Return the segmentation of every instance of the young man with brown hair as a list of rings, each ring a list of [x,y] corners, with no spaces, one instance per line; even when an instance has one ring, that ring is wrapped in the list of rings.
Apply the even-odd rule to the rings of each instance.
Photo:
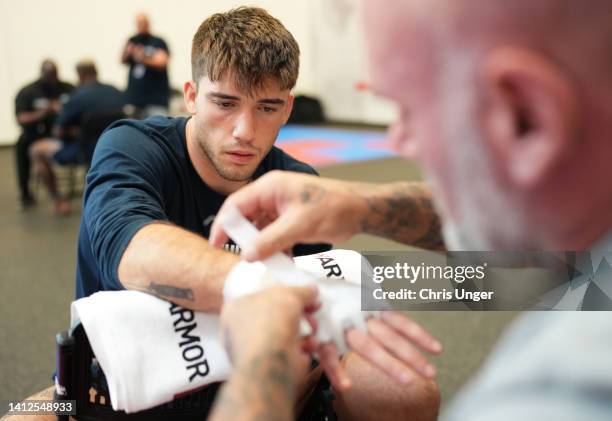
[[[102,290],[132,289],[147,292],[192,310],[219,312],[222,306],[224,281],[240,260],[237,255],[213,248],[206,239],[215,216],[227,196],[267,172],[277,170],[316,174],[311,167],[294,159],[273,146],[281,126],[287,122],[293,103],[291,91],[298,77],[299,48],[294,38],[279,21],[262,9],[242,7],[225,13],[214,14],[203,22],[194,37],[192,48],[192,80],[184,83],[184,99],[190,118],[169,118],[155,117],[142,121],[123,120],[110,127],[100,139],[88,174],[78,246],[77,297],[81,298]],[[406,333],[417,326],[406,319],[387,322],[381,319],[377,335],[363,334],[356,354],[348,353],[340,365],[331,353],[322,364],[337,389],[336,409],[341,418],[379,419],[383,413],[390,418],[432,419],[437,412],[439,398],[431,367],[423,368],[419,374],[410,367],[415,351],[392,358],[385,343],[393,342],[395,349],[411,339]],[[344,394],[339,375],[343,367],[355,380],[350,394]],[[328,246],[320,245],[294,247],[293,254],[307,254],[325,250]],[[403,388],[374,365],[409,384]],[[309,391],[309,383],[304,380],[298,399]]]

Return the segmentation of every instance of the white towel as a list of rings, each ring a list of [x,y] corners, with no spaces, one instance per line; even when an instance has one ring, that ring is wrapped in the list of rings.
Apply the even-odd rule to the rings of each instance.
[[[219,337],[220,332],[218,315],[190,311],[145,293],[134,291],[109,291],[97,293],[72,303],[72,327],[81,322],[89,339],[92,349],[106,376],[112,407],[129,413],[147,409],[172,400],[175,396],[211,383],[228,379],[231,372],[231,365]],[[347,250],[334,250],[329,252],[295,258],[296,265],[321,281],[320,293],[330,311],[321,312],[320,324],[327,327],[320,339],[331,340],[344,333],[346,312],[353,313],[359,310],[358,294],[361,272],[361,254]],[[245,283],[258,283],[254,278],[262,276],[247,272]],[[343,279],[338,281],[320,279],[327,276]],[[331,323],[334,316],[341,322]]]
[[[92,349],[106,376],[111,403],[114,410],[123,410],[129,413],[153,407],[172,400],[174,396],[200,387],[204,385],[227,379],[231,365],[224,348],[219,340],[219,315],[194,312],[177,306],[148,294],[136,291],[106,291],[72,302],[72,326],[81,322],[89,339]]]

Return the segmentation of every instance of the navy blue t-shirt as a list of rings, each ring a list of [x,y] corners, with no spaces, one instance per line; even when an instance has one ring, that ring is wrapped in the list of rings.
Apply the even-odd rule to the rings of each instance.
[[[88,175],[78,242],[76,297],[81,298],[102,290],[119,290],[123,288],[118,278],[118,266],[123,253],[132,237],[140,228],[153,221],[168,221],[207,238],[214,218],[226,197],[214,191],[199,177],[188,156],[185,137],[186,118],[153,117],[144,121],[122,120],[110,126],[101,137],[96,148]],[[254,178],[274,169],[316,174],[313,168],[293,158],[274,146],[257,169]],[[295,255],[309,254],[329,250],[329,245],[297,245],[293,251]]]
[[[68,101],[62,108],[56,122],[61,127],[66,128],[80,125],[82,117],[89,113],[108,111],[122,110],[125,102],[123,93],[111,85],[104,84],[96,81],[80,86],[73,92]]]
[[[158,69],[130,60],[128,86],[125,93],[127,102],[137,107],[142,108],[151,105],[168,107],[170,92],[167,68]],[[149,56],[154,54],[155,50],[160,49],[169,54],[169,50],[166,43],[163,39],[147,34],[139,34],[130,38],[129,42],[144,48],[145,55]]]

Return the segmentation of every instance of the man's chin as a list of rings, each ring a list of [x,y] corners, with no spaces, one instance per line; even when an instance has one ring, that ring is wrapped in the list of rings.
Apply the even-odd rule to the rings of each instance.
[[[234,182],[242,182],[247,181],[251,179],[256,169],[246,168],[227,168],[219,169],[218,170],[219,175],[226,180]]]

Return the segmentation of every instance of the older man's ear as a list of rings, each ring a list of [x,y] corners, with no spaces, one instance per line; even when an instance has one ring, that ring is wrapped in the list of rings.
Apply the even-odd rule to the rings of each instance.
[[[483,127],[489,140],[492,156],[506,181],[522,189],[534,189],[546,181],[551,172],[566,158],[577,143],[578,107],[573,82],[560,66],[539,53],[519,47],[505,47],[492,50],[483,61],[480,81],[484,91],[483,112]]]

